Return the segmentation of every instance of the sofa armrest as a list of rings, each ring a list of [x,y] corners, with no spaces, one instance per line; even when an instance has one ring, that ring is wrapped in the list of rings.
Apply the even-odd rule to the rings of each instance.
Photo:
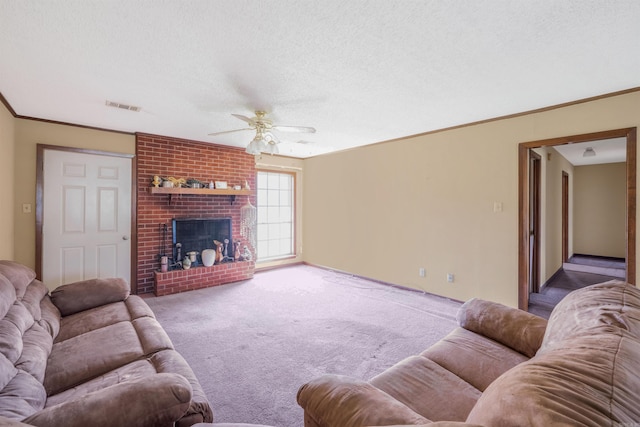
[[[148,427],[171,425],[182,417],[189,408],[191,397],[191,387],[186,379],[180,375],[166,373],[120,383],[85,395],[80,398],[64,402],[44,409],[22,421],[33,426],[48,427],[109,427],[113,426]]]
[[[474,298],[466,302],[460,309],[457,316],[458,323],[463,328],[494,340],[530,358],[535,355],[541,344],[546,329],[547,321],[542,318],[521,310],[513,308],[497,303]]]
[[[429,421],[389,395],[366,382],[344,376],[334,375],[323,375],[303,385],[299,390],[297,396],[297,402],[305,410],[305,418],[310,417],[319,426],[326,427],[333,426],[337,427],[346,426],[373,426],[399,424],[425,424]]]
[[[72,283],[60,286],[51,292],[51,299],[54,304],[60,311],[62,316],[67,316],[82,311],[115,302],[123,301],[128,297],[130,292],[129,287],[123,278],[106,278],[104,279],[91,279]]]

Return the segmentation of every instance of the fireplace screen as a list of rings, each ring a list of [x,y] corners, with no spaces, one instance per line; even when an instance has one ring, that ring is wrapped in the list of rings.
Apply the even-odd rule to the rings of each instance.
[[[216,240],[223,243],[223,255],[229,259],[233,259],[232,225],[231,218],[199,218],[195,219],[174,219],[172,222],[172,228],[174,255],[174,259],[179,261],[176,247],[179,242],[181,255],[183,258],[188,252],[197,251],[197,264],[202,264],[201,255],[203,250],[216,248],[213,241]]]

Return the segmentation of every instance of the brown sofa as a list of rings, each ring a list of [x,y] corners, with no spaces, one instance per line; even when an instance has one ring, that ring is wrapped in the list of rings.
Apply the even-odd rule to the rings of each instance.
[[[169,338],[146,303],[139,297],[130,295],[126,283],[120,279],[95,279],[62,286],[49,293],[31,269],[11,261],[0,261],[0,425],[66,426],[189,426],[196,423],[212,421],[212,411],[201,387],[193,372],[181,355],[175,351]]]
[[[548,322],[525,312],[493,303],[475,299],[464,304],[458,314],[459,328],[418,356],[409,357],[366,382],[343,376],[325,375],[302,386],[298,393],[298,402],[304,410],[304,425],[308,427],[338,427],[404,425],[461,426],[475,425],[486,426],[626,426],[637,425],[640,420],[640,406],[636,403],[640,390],[640,292],[637,288],[618,281],[611,281],[572,292],[553,311]]]

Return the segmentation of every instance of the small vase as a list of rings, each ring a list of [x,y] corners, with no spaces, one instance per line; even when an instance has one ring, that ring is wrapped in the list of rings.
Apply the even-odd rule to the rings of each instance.
[[[213,249],[206,249],[204,250],[203,250],[201,255],[204,266],[209,267],[213,265],[215,260],[216,251]]]

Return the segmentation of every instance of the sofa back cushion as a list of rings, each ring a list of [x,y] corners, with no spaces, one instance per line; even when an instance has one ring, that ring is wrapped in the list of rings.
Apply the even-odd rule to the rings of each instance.
[[[100,279],[98,278],[85,280],[80,283],[73,283],[60,286],[51,292],[51,298],[56,307],[60,310],[62,316],[67,316],[99,306],[126,300],[129,295],[129,287],[123,279],[117,278]]]
[[[16,297],[21,300],[26,291],[27,287],[36,277],[35,271],[21,264],[12,261],[4,260],[0,260],[0,274],[4,276],[13,286],[16,292]]]
[[[467,418],[467,422],[490,426],[526,426],[576,425],[597,427],[607,425],[634,425],[640,418],[640,407],[636,401],[640,388],[640,376],[637,369],[637,356],[640,352],[640,343],[620,332],[603,331],[565,341],[563,347],[558,347],[519,365],[508,371],[491,384],[483,394]]]
[[[35,278],[35,274],[31,269],[10,261],[0,261],[0,416],[20,420],[45,407],[46,395],[43,384],[48,358],[52,349],[54,336],[59,328],[60,315],[56,308],[50,303],[47,288]]]
[[[634,287],[615,281],[591,286],[571,293],[553,311],[540,349],[534,358],[509,370],[488,387],[467,418],[468,422],[491,426],[514,425],[545,426],[552,425],[579,425],[590,426],[615,425],[634,425],[640,418],[640,406],[635,402],[640,390],[640,372],[637,368],[640,340],[638,336],[640,316],[640,292]]]
[[[591,334],[594,328],[609,326],[613,329],[625,330],[636,339],[640,339],[640,289],[618,280],[613,280],[591,286],[572,292],[555,307],[550,317],[539,352],[543,352],[572,337]]]

